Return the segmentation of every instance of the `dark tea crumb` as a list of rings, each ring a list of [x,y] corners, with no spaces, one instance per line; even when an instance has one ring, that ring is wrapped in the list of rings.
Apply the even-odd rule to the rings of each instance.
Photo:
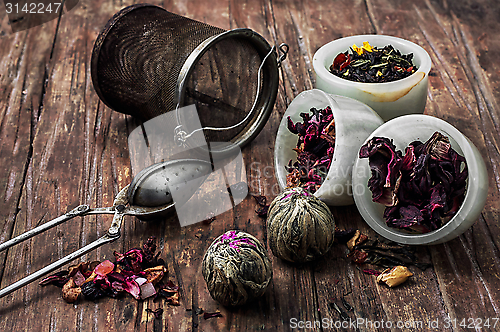
[[[268,213],[269,205],[268,203],[267,205],[267,199],[265,196],[261,195],[253,195],[253,196],[256,201],[258,205],[255,211],[258,216],[261,217],[266,218]]]
[[[157,319],[161,319],[162,317],[163,311],[165,311],[161,308],[158,308],[154,310],[148,308],[147,307],[146,312],[153,313],[156,320]]]

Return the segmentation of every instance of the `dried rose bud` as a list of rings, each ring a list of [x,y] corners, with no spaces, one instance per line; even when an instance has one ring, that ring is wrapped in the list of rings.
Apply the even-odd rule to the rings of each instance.
[[[385,283],[391,288],[399,285],[406,281],[409,277],[413,275],[408,269],[407,267],[403,266],[396,266],[392,268],[384,270],[377,278],[377,282],[381,283]]]
[[[62,296],[65,301],[69,303],[71,303],[75,302],[78,298],[82,291],[80,287],[77,286],[72,278],[70,278],[67,283],[63,286],[62,291]]]

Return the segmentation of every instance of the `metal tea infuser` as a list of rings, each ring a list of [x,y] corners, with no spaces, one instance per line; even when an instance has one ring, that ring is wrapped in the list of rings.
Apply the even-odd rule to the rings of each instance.
[[[96,40],[91,60],[91,70],[93,85],[101,101],[114,110],[147,121],[170,111],[174,111],[177,125],[171,139],[181,145],[189,146],[192,135],[202,130],[207,142],[224,142],[228,144],[211,145],[210,154],[224,153],[236,147],[240,148],[254,138],[264,126],[273,108],[278,88],[278,68],[288,52],[288,45],[282,44],[278,49],[271,47],[263,37],[249,29],[236,29],[228,31],[172,13],[153,5],[139,4],[126,7],[111,18]],[[153,220],[166,217],[179,202],[172,199],[171,188],[183,185],[187,179],[202,183],[214,170],[211,162],[198,159],[178,159],[156,163],[143,169],[133,178],[132,182],[118,193],[111,207],[93,208],[87,205],[81,205],[66,213],[0,245],[0,252],[75,217],[99,214],[113,214],[113,219],[106,235],[12,284],[0,290],[0,298],[28,284],[102,245],[118,239],[123,218],[127,215],[135,216],[142,220]],[[202,128],[192,128],[181,107],[195,104]],[[186,190],[184,200],[188,200],[194,191]]]

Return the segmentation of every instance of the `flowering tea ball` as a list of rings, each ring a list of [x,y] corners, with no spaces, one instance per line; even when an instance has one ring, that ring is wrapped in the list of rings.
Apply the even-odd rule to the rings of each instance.
[[[282,259],[292,262],[305,262],[313,260],[323,255],[329,250],[332,245],[334,240],[335,224],[333,216],[327,205],[323,202],[308,192],[299,187],[295,187],[286,190],[274,199],[269,208],[267,222],[267,229],[269,241],[269,245],[274,255]]]
[[[210,246],[204,256],[202,264],[202,273],[210,293],[213,298],[220,303],[227,306],[235,306],[244,304],[263,295],[267,288],[272,277],[272,267],[264,247],[256,238],[249,234],[238,230],[231,230],[218,237]]]

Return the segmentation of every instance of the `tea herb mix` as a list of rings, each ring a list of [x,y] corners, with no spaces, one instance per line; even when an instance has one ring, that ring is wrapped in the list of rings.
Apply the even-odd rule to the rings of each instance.
[[[50,284],[62,287],[62,298],[70,303],[77,301],[82,295],[85,299],[93,301],[104,296],[115,297],[128,293],[138,300],[143,300],[147,298],[160,296],[165,298],[167,303],[173,305],[179,305],[179,287],[169,280],[166,284],[162,280],[168,272],[164,261],[159,256],[161,252],[156,253],[156,237],[151,237],[144,243],[142,248],[133,248],[123,254],[118,252],[114,252],[114,262],[108,260],[92,262],[83,262],[69,267],[67,271],[61,271],[45,278],[40,283],[41,287]]]
[[[408,77],[419,69],[412,62],[413,57],[412,53],[405,55],[391,45],[388,45],[380,49],[372,46],[367,42],[363,42],[363,47],[358,47],[354,44],[349,50],[336,56],[330,68],[330,72],[338,77],[352,81],[366,83],[379,83],[396,81]]]

